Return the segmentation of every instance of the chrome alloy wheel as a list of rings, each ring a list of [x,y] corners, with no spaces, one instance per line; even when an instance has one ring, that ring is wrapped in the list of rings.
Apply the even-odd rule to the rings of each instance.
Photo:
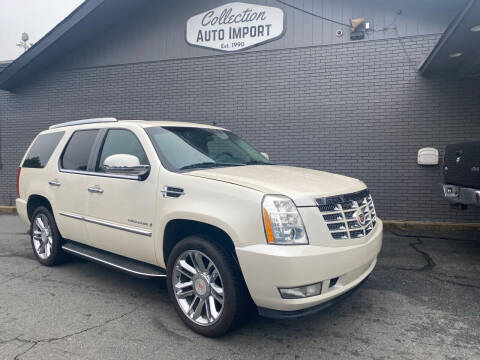
[[[186,316],[195,323],[199,325],[206,326],[211,325],[219,319],[224,306],[224,292],[222,279],[216,266],[210,258],[200,251],[196,250],[187,250],[178,257],[174,265],[172,277],[175,296],[180,307]]]
[[[52,250],[53,244],[52,231],[47,217],[43,214],[39,214],[35,219],[33,225],[33,242],[35,250],[37,254],[40,258],[44,260],[50,257]]]

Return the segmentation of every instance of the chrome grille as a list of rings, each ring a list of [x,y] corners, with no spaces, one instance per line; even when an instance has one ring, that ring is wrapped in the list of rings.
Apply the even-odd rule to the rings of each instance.
[[[326,222],[331,234],[334,239],[354,239],[361,238],[367,235],[372,231],[376,224],[376,213],[372,198],[367,189],[360,192],[342,195],[316,199],[316,202],[325,222]],[[363,224],[359,221],[364,218]]]

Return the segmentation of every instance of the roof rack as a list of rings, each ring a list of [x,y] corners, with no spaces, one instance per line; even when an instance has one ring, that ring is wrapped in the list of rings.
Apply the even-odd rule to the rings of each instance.
[[[98,123],[116,122],[118,121],[116,118],[112,117],[108,117],[106,118],[96,118],[79,120],[71,121],[63,123],[56,124],[49,127],[49,129],[53,129],[58,128],[70,126],[87,124]]]

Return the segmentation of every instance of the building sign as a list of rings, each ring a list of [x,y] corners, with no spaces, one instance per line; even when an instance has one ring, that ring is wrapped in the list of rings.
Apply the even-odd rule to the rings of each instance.
[[[279,8],[238,2],[233,2],[207,11],[189,18],[186,24],[186,39],[189,44],[196,46],[205,47],[225,51],[236,51],[244,49],[276,39],[282,36],[284,32],[284,20],[285,18],[283,10]]]

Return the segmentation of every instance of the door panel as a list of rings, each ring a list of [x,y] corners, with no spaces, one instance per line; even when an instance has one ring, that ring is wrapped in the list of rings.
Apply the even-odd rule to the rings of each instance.
[[[132,131],[124,129],[109,129],[106,133],[99,151],[93,170],[99,176],[89,176],[84,190],[87,195],[87,233],[92,245],[107,251],[151,263],[156,263],[152,233],[152,228],[155,212],[157,183],[156,176],[158,169],[152,168],[147,178],[142,181],[105,173],[103,162],[108,156],[116,154],[127,154],[136,156],[142,164],[150,164],[142,146],[137,137]]]
[[[56,210],[55,218],[61,234],[64,238],[84,243],[88,243],[88,239],[86,231],[85,222],[81,219],[85,216],[87,201],[87,195],[84,190],[87,178],[85,174],[89,162],[91,157],[91,151],[96,141],[99,130],[93,129],[87,130],[80,130],[73,133],[60,157],[59,170],[57,170],[55,178],[49,179],[49,185],[54,195],[55,212]]]
[[[85,224],[79,217],[85,216],[87,197],[83,190],[85,186],[86,177],[84,175],[69,173],[59,172],[54,180],[58,180],[59,186],[54,186],[52,189],[55,199],[55,218],[62,237],[82,243],[88,243]]]
[[[142,181],[114,178],[88,176],[88,183],[84,189],[88,196],[87,209],[88,218],[92,221],[86,223],[89,238],[93,246],[118,254],[154,264],[155,260],[152,232],[153,217],[155,213],[155,201],[156,183],[151,181]],[[88,192],[88,186],[103,190],[103,192]]]

